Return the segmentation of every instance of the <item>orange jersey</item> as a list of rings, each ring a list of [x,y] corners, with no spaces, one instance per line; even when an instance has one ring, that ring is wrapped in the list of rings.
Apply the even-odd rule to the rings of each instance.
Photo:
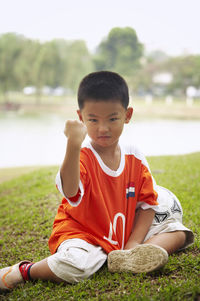
[[[81,149],[80,158],[80,181],[79,190],[76,196],[72,198],[64,197],[58,211],[54,221],[52,233],[49,240],[49,247],[52,254],[55,253],[59,245],[65,240],[73,238],[80,238],[94,245],[99,245],[108,253],[113,250],[119,249],[123,249],[130,235],[132,230],[136,207],[141,206],[145,209],[157,207],[157,194],[153,187],[153,179],[146,160],[144,156],[134,147],[121,147],[121,161],[118,170],[114,171],[108,168],[103,162],[99,155],[93,148],[89,142]],[[60,175],[58,172],[57,179],[57,186],[59,190],[64,196],[61,182]]]

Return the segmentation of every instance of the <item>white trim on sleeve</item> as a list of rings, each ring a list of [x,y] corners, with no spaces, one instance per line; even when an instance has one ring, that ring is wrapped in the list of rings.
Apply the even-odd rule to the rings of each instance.
[[[66,197],[63,191],[62,184],[62,182],[60,174],[60,170],[59,170],[56,176],[55,183],[56,181],[56,185],[59,191],[62,195],[68,202],[71,206],[76,207],[80,204],[81,201],[84,194],[84,188],[82,183],[80,179],[79,187],[80,191],[80,195],[77,201],[75,202],[70,201],[70,199]]]
[[[65,197],[71,206],[76,207],[80,204],[81,201],[84,194],[84,190],[83,185],[80,179],[79,187],[80,191],[80,195],[77,201],[75,202],[70,201],[70,199]]]
[[[155,212],[157,210],[159,205],[151,205],[145,202],[138,202],[136,206],[136,209],[141,208],[144,210],[151,209],[153,209]]]
[[[55,181],[57,187],[59,191],[63,196],[64,197],[65,197],[62,187],[62,183],[60,174],[60,170],[59,170],[56,176]]]

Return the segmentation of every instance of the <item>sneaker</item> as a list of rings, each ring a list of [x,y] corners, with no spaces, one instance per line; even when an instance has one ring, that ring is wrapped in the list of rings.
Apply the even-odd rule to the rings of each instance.
[[[108,254],[108,270],[111,272],[119,272],[130,271],[134,273],[150,272],[156,270],[160,268],[166,264],[168,260],[168,254],[166,250],[158,246],[150,244],[143,244],[135,247],[135,248],[128,250],[119,250],[113,251]]]
[[[23,278],[19,269],[19,266],[24,263],[30,263],[30,261],[22,261],[12,266],[1,269],[0,270],[0,290],[10,290],[12,289],[19,284],[24,282]]]

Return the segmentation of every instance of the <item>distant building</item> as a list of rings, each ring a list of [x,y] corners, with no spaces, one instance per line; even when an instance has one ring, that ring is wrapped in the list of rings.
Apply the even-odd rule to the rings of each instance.
[[[162,72],[164,73],[158,73],[154,75],[152,79],[155,84],[167,85],[171,83],[173,79],[173,75],[171,73],[167,72]]]

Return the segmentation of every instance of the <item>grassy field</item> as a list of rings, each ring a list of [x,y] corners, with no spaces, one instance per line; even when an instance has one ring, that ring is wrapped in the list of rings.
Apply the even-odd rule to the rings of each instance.
[[[39,281],[34,283],[27,283],[8,293],[0,293],[0,300],[31,300],[35,301],[44,300],[164,300],[200,300],[200,186],[199,182],[200,176],[200,152],[188,155],[179,156],[153,157],[149,158],[151,169],[157,182],[173,191],[181,201],[185,215],[184,224],[195,232],[195,242],[193,246],[186,250],[170,256],[169,261],[162,270],[146,274],[134,275],[130,273],[110,274],[105,265],[90,279],[76,285],[60,284]],[[37,261],[50,255],[47,244],[55,214],[61,198],[53,183],[58,167],[45,167],[20,175],[15,173],[12,180],[1,182],[0,187],[0,268],[13,264],[21,260],[26,259]],[[12,171],[10,168],[9,173],[11,178]]]
[[[36,170],[40,167],[34,166],[25,166],[27,167],[23,167],[5,168],[0,168],[0,184],[6,181],[8,181],[12,179],[20,176],[21,175],[29,173],[32,171]]]

